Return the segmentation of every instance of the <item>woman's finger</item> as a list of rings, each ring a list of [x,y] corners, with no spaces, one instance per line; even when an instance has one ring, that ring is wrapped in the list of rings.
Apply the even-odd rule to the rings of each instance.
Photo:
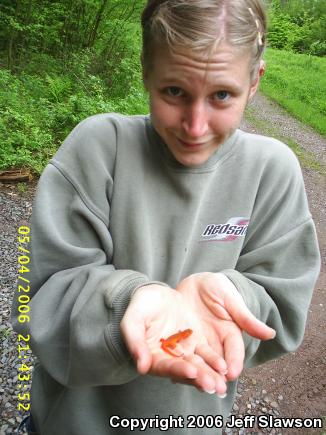
[[[201,357],[212,369],[223,375],[227,374],[227,366],[226,362],[222,356],[224,352],[221,346],[219,344],[220,351],[219,353],[212,349],[210,345],[206,343],[202,343],[197,345],[195,349],[195,353]]]
[[[225,336],[224,341],[224,356],[227,366],[228,370],[226,376],[228,380],[234,380],[238,378],[241,373],[243,369],[243,365],[245,356],[245,350],[242,335],[240,330],[236,331],[233,329]]]
[[[276,331],[268,326],[263,322],[256,318],[247,306],[242,296],[236,287],[229,278],[222,274],[217,274],[218,280],[217,288],[214,292],[214,298],[218,305],[213,308],[217,311],[218,309],[224,317],[219,317],[226,319],[225,312],[227,312],[232,318],[235,323],[243,330],[253,337],[263,340],[268,340],[274,338],[276,334]]]
[[[150,373],[157,376],[168,377],[174,382],[177,382],[183,384],[192,385],[201,391],[207,392],[211,394],[216,393],[220,395],[224,395],[226,390],[226,378],[215,371],[209,366],[205,362],[199,355],[189,355],[182,358],[165,356],[159,353],[153,355],[153,364]]]
[[[274,338],[276,334],[276,331],[265,324],[254,316],[246,305],[244,301],[241,296],[241,298],[228,298],[226,305],[228,311],[238,326],[243,330],[253,337],[257,338],[261,340],[268,340]]]
[[[154,354],[153,355],[153,361],[151,370],[151,374],[158,376],[183,379],[195,379],[197,376],[197,368],[191,363],[180,357],[175,357],[163,354],[163,352],[159,352]]]
[[[195,354],[187,358],[197,367],[198,373],[196,378],[194,384],[197,388],[203,391],[207,392],[211,394],[215,393],[221,396],[225,395],[226,389],[226,380],[225,376],[212,369],[204,360],[201,356]]]

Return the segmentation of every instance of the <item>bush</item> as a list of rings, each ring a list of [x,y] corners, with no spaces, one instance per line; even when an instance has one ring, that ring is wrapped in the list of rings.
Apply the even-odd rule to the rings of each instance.
[[[2,145],[0,152],[0,169],[17,166],[25,166],[34,167],[36,171],[40,168],[42,158],[38,152],[40,144],[42,144],[43,155],[47,155],[52,147],[53,138],[48,129],[44,129],[42,125],[36,120],[34,115],[37,110],[42,110],[42,115],[47,117],[47,110],[32,98],[26,91],[22,82],[8,71],[4,70],[0,70],[0,111],[2,114],[0,124],[0,140]]]
[[[19,2],[19,8],[9,8],[10,0],[5,0],[8,7],[0,11],[6,25],[0,34],[5,41],[0,47],[3,60],[1,66],[7,65],[8,70],[0,69],[0,138],[1,142],[0,159],[0,170],[18,166],[26,166],[39,173],[70,131],[79,121],[93,114],[104,112],[119,112],[127,114],[148,113],[148,105],[141,78],[139,52],[141,36],[139,17],[143,2],[104,2],[99,0],[82,2],[54,2],[41,2],[40,8],[29,8],[31,2]],[[8,54],[8,42],[12,36],[12,27],[11,22],[22,27],[11,42],[13,50]]]
[[[325,55],[326,35],[326,1],[315,0],[314,2],[304,0],[291,0],[291,2],[287,2],[282,7],[279,0],[272,0],[269,10],[268,40],[269,46],[273,48],[289,50],[294,52],[311,54],[321,56]]]
[[[0,119],[0,139],[1,143],[0,158],[0,169],[7,169],[13,167],[29,167],[39,174],[67,135],[78,122],[92,114],[107,112],[118,112],[128,114],[146,113],[148,109],[146,96],[140,78],[140,71],[134,63],[129,64],[125,59],[123,72],[128,80],[121,80],[121,89],[122,97],[118,95],[119,88],[115,89],[112,97],[103,79],[87,72],[87,61],[79,63],[77,57],[70,62],[69,73],[62,74],[45,72],[42,76],[23,73],[18,77],[7,70],[0,70],[0,111],[2,115]]]
[[[326,56],[326,42],[324,41],[314,41],[310,46],[310,47],[309,51],[311,55],[320,56]]]
[[[278,12],[280,13],[271,13],[270,17],[268,35],[268,41],[269,45],[273,48],[290,50],[294,51],[301,52],[305,51],[306,41],[309,37],[310,32],[309,25],[307,22],[304,25],[300,26],[296,23],[292,21],[290,16],[286,14]]]

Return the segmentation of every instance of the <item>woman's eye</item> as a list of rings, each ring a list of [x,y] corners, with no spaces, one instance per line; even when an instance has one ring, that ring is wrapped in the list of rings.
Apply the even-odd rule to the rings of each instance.
[[[219,91],[215,93],[215,98],[220,101],[225,101],[230,97],[230,93],[227,91],[221,90],[223,91]]]
[[[166,88],[166,92],[169,96],[178,97],[182,95],[183,94],[181,88],[175,86],[171,86],[171,87]]]

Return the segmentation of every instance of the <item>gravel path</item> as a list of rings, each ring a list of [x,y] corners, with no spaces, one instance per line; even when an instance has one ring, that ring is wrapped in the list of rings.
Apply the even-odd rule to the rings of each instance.
[[[291,139],[301,146],[306,152],[311,152],[320,163],[326,164],[326,141],[324,137],[318,134],[312,129],[306,126],[299,121],[295,119],[276,103],[259,93],[258,92],[248,107],[253,110],[255,117],[271,126],[273,129],[278,130],[280,136],[282,137]],[[263,133],[249,123],[245,119],[241,127],[251,132]]]
[[[0,435],[13,435],[22,418],[21,414],[17,409],[17,396],[20,391],[18,387],[18,367],[20,363],[17,348],[17,336],[12,330],[10,323],[10,309],[14,290],[17,284],[17,230],[19,226],[27,223],[30,217],[35,186],[31,184],[25,192],[19,192],[15,185],[0,185],[0,225],[2,236],[0,240],[0,250],[3,261],[0,273],[1,282],[0,291],[1,298],[0,327],[1,358],[0,363]],[[281,409],[288,398],[281,394],[283,384],[280,380],[281,373],[269,377],[267,384],[262,384],[260,377],[255,375],[245,375],[240,379],[237,397],[233,410],[233,416],[268,414],[276,416],[284,415]],[[275,104],[259,94],[250,106],[257,117],[279,128],[280,135],[291,138],[301,145],[304,149],[314,154],[320,162],[326,163],[326,142],[322,137],[292,118]],[[325,199],[326,188],[325,177],[309,169],[303,168],[307,191],[311,209],[314,216],[320,240],[320,246],[325,264],[325,235],[323,230],[326,226]],[[229,435],[256,434],[285,434],[289,432],[278,429],[226,429],[224,433]],[[265,133],[244,120],[242,128],[250,132]],[[321,395],[326,416],[325,394],[324,389]],[[276,384],[280,384],[279,390],[272,387]],[[325,375],[326,357],[323,366]],[[299,434],[305,434],[305,431],[300,431]],[[315,432],[307,431],[309,434]]]
[[[17,397],[21,392],[18,388],[19,381],[18,380],[20,361],[18,357],[18,346],[17,335],[12,330],[10,322],[10,312],[13,292],[17,284],[18,259],[17,250],[17,231],[20,225],[25,225],[31,215],[32,199],[35,189],[29,188],[25,195],[20,195],[15,186],[3,185],[0,189],[0,228],[1,230],[0,247],[2,262],[0,273],[0,294],[1,298],[0,327],[1,358],[0,363],[0,435],[11,435],[17,432],[13,431],[18,427],[22,417],[17,408],[18,401]]]

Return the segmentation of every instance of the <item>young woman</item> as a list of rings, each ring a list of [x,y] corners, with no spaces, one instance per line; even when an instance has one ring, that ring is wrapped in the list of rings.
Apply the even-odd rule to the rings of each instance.
[[[43,435],[106,435],[147,432],[152,435],[166,431],[171,434],[218,434],[231,409],[236,391],[236,381],[244,366],[253,366],[296,349],[303,337],[308,308],[319,269],[319,257],[314,226],[309,212],[299,163],[287,146],[274,139],[245,133],[238,129],[246,105],[255,93],[264,70],[263,54],[266,31],[265,14],[260,0],[150,0],[142,14],[143,37],[142,59],[144,83],[150,97],[150,116],[99,115],[88,118],[76,127],[50,162],[40,179],[32,219],[32,273],[30,322],[20,324],[14,307],[14,329],[31,335],[32,348],[38,360],[33,376],[32,411],[36,431]]]

